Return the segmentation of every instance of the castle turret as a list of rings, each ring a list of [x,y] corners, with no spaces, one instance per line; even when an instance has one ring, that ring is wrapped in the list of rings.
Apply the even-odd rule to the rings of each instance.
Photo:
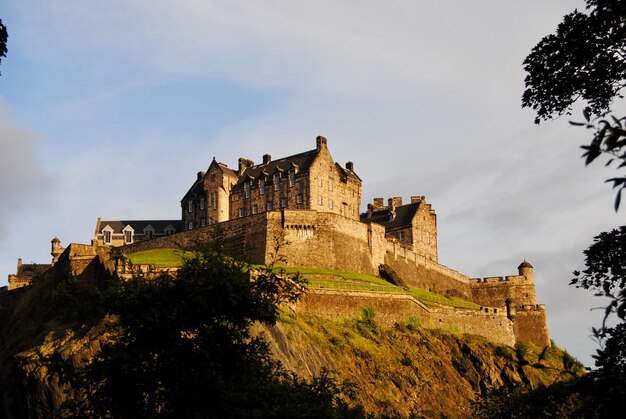
[[[61,254],[62,254],[65,249],[60,244],[60,239],[56,237],[54,237],[51,242],[51,254],[53,258],[52,261],[52,265],[54,265],[58,260]]]
[[[525,276],[530,282],[534,282],[533,271],[533,267],[525,258],[524,260],[518,267],[518,271],[520,276]]]

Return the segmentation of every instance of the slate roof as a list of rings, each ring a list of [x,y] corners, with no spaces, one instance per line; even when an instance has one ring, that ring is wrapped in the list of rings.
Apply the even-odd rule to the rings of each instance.
[[[360,215],[360,219],[362,222],[369,223],[374,222],[382,225],[388,228],[398,227],[410,225],[414,216],[418,209],[421,202],[416,202],[396,207],[395,212],[395,217],[391,218],[391,209],[388,207],[374,211],[372,213],[371,217],[368,217],[368,213],[364,213]]]
[[[299,172],[304,172],[308,170],[315,159],[318,152],[316,148],[305,152],[282,158],[274,160],[264,164],[260,164],[247,168],[243,173],[239,175],[236,184],[232,187],[233,192],[237,191],[242,189],[245,182],[250,178],[257,181],[262,176],[268,176],[270,180],[275,173],[280,172],[285,174],[296,166]]]
[[[176,232],[182,231],[182,224],[181,220],[108,220],[110,221],[101,220],[97,232],[99,235],[108,224],[113,229],[113,233],[120,234],[127,225],[131,226],[135,232],[142,232],[149,225],[153,227],[157,233],[164,232],[165,228],[170,225],[175,228]]]
[[[190,195],[194,194],[196,195],[204,193],[203,182],[203,178],[196,180],[181,200],[181,202],[186,201]],[[237,171],[233,170],[223,163],[215,161],[215,156],[212,161],[207,170],[207,174],[213,164],[217,165],[226,175],[230,175],[232,177],[237,177]]]

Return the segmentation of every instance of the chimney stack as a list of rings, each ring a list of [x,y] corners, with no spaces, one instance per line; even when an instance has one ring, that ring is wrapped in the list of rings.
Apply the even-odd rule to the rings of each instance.
[[[394,197],[388,199],[388,205],[391,209],[392,211],[396,209],[398,206],[402,206],[402,197]]]
[[[354,172],[354,169],[353,162],[349,161],[346,164],[346,169],[350,171],[350,172]]]
[[[198,172],[197,173],[197,180],[201,180],[204,177],[205,173],[206,172],[200,171]]]
[[[268,154],[264,154],[263,157],[263,164],[268,164],[271,160],[271,155]]]
[[[319,151],[323,148],[326,148],[327,146],[327,139],[324,137],[320,135],[321,136],[317,136],[316,141],[316,145],[317,151]]]
[[[411,203],[418,203],[422,201],[423,197],[419,196],[412,196],[410,197]]]
[[[374,210],[378,210],[383,208],[384,206],[384,199],[382,198],[374,198],[373,201],[373,206]]]
[[[251,160],[242,157],[238,159],[238,169],[239,175],[243,174],[247,168],[252,167],[255,163]]]

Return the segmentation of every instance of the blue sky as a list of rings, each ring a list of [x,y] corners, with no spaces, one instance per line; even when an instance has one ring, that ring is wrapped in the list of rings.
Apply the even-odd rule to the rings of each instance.
[[[598,233],[623,223],[623,214],[612,211],[613,193],[603,181],[614,173],[600,164],[584,168],[578,146],[588,141],[590,132],[568,126],[567,118],[535,126],[532,113],[519,107],[524,75],[520,63],[541,37],[553,31],[563,15],[584,2],[410,1],[180,1],[56,1],[4,0],[0,15],[9,32],[9,53],[0,69],[0,286],[14,270],[18,256],[26,262],[49,262],[49,241],[57,235],[63,243],[90,243],[97,218],[179,218],[181,198],[199,171],[206,169],[213,156],[233,167],[241,155],[259,161],[265,152],[277,158],[313,148],[316,135],[326,135],[332,155],[341,163],[351,160],[364,182],[362,208],[374,197],[424,195],[438,213],[440,262],[471,276],[511,275],[525,257],[535,266],[538,296],[547,306],[551,333],[556,342],[587,363],[596,346],[588,337],[590,327],[599,324],[602,314],[588,309],[602,304],[587,293],[568,286],[572,270],[581,268],[583,251]]]

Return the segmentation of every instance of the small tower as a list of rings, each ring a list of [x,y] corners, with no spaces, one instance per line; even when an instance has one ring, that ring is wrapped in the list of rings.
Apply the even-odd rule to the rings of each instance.
[[[51,242],[51,254],[53,258],[52,261],[52,265],[54,265],[58,260],[60,256],[63,252],[65,249],[60,244],[60,240],[58,237],[54,237]]]
[[[533,267],[525,258],[524,260],[518,267],[519,275],[521,276],[525,276],[530,282],[534,282],[533,271]]]

